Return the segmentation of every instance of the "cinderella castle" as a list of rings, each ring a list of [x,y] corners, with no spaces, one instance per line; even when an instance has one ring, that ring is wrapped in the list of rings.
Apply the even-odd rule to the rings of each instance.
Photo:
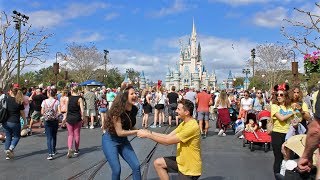
[[[212,75],[209,73],[203,64],[201,53],[201,47],[199,42],[197,45],[197,37],[196,28],[193,20],[192,33],[188,45],[184,45],[180,40],[180,57],[178,63],[174,69],[169,68],[166,75],[165,84],[166,89],[169,90],[173,86],[175,86],[177,90],[193,86],[196,90],[200,90],[200,88],[205,87],[212,89],[216,89],[217,81],[216,76],[213,69]]]

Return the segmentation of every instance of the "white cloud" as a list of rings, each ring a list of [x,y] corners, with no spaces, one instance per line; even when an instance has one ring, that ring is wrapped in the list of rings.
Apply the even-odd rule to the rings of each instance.
[[[31,23],[33,27],[40,28],[44,27],[48,28],[63,24],[63,22],[68,20],[83,16],[88,16],[95,12],[99,9],[101,9],[109,7],[109,5],[104,3],[97,3],[85,4],[73,3],[64,9],[54,10],[42,10],[30,12],[26,13],[26,14],[30,16],[29,22]]]
[[[67,42],[84,43],[89,42],[94,42],[104,40],[104,38],[100,33],[94,32],[79,31],[77,32],[76,32],[74,36],[67,39]]]
[[[187,10],[191,8],[192,7],[186,4],[185,4],[183,0],[175,0],[172,6],[166,7],[161,8],[160,10],[156,10],[156,11],[150,13],[151,17],[161,17],[173,14],[176,14]]]
[[[272,1],[273,0],[209,0],[209,2],[216,3],[214,2],[219,2],[228,4],[232,6],[247,5],[249,4],[264,3]]]
[[[287,18],[287,12],[288,10],[282,7],[276,7],[276,8],[265,11],[260,12],[255,15],[254,19],[254,23],[259,26],[268,27],[275,27],[280,26],[283,21],[283,19]]]
[[[118,17],[120,15],[118,13],[112,12],[114,13],[110,13],[105,16],[105,20],[109,21],[114,19]]]

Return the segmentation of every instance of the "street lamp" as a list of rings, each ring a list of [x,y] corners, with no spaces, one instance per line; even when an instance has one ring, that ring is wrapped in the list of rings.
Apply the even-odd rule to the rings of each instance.
[[[292,68],[293,79],[294,83],[296,83],[298,78],[299,78],[298,75],[298,62],[296,61],[296,57],[295,50],[294,52],[291,48],[291,50],[289,50],[287,54],[286,53],[286,57],[289,53],[292,53],[293,55],[293,61],[291,62]],[[284,64],[288,62],[288,60],[284,59],[280,61]]]
[[[104,66],[105,70],[104,68],[105,72],[105,75],[104,74],[103,77],[103,83],[105,79],[105,76],[107,74],[107,63],[109,51],[108,50],[104,50],[104,56],[105,64],[104,62],[105,68]]]
[[[18,51],[17,68],[17,83],[19,83],[20,77],[20,52],[21,44],[20,46],[21,42],[21,25],[22,23],[25,27],[25,23],[26,25],[28,18],[29,20],[29,17],[21,13],[16,11],[15,9],[13,12],[14,15],[12,16],[14,20],[15,24],[15,29],[19,30],[18,31]]]
[[[60,67],[58,61],[58,56],[61,55],[59,56],[63,57],[64,60],[62,62],[64,65],[66,62],[66,55],[64,55],[64,54],[60,52],[56,52],[56,62],[53,63],[53,72],[55,76],[55,84],[57,88],[57,76],[59,73]],[[65,71],[64,78],[66,81],[68,78],[68,73],[69,72]]]

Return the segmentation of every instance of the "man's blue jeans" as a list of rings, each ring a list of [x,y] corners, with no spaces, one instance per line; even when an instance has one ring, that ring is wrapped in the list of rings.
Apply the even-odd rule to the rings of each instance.
[[[120,137],[113,135],[111,135],[107,132],[102,135],[102,146],[105,156],[108,161],[112,171],[112,180],[120,180],[121,171],[121,167],[119,159],[119,155],[128,163],[131,168],[133,172],[132,173],[133,180],[141,180],[141,178],[140,165],[137,157],[127,137]]]
[[[53,154],[56,153],[56,144],[57,138],[58,124],[58,120],[54,120],[56,121],[45,121],[45,131],[47,138],[47,144],[48,152],[49,154]]]
[[[17,145],[20,139],[21,127],[20,123],[6,122],[3,123],[3,127],[5,130],[6,137],[5,146],[5,150],[13,150]]]

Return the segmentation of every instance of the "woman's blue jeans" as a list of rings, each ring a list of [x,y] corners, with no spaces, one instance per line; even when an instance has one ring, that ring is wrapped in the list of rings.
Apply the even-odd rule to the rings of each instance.
[[[56,144],[57,138],[58,124],[58,120],[53,120],[55,121],[45,121],[45,131],[47,138],[47,144],[48,152],[49,154],[53,154],[56,153]]]
[[[3,125],[3,127],[5,130],[6,139],[5,144],[5,150],[13,150],[17,145],[20,139],[21,127],[20,123],[4,122]]]
[[[133,180],[141,180],[141,178],[140,165],[137,157],[127,137],[120,137],[112,135],[111,135],[107,132],[102,135],[102,145],[103,151],[107,160],[108,161],[112,171],[112,180],[120,180],[121,171],[121,167],[119,159],[119,155],[128,163],[132,170],[132,174]]]

